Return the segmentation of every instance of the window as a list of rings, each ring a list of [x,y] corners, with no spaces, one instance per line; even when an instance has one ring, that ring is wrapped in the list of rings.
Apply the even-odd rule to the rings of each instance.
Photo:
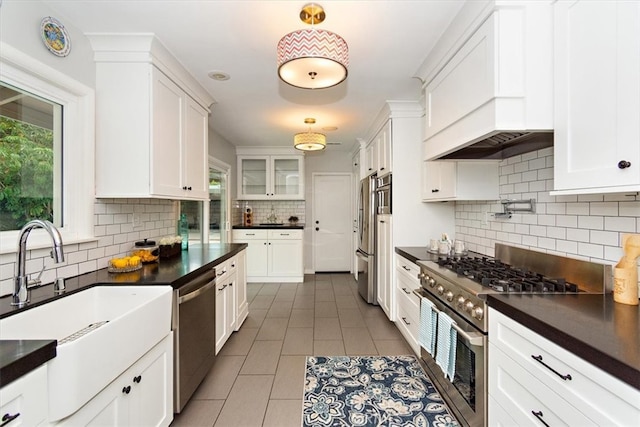
[[[61,183],[62,167],[62,106],[7,85],[0,81],[0,173],[2,177],[0,184],[0,231],[17,230],[32,219],[46,219],[58,226],[62,226],[62,187]]]
[[[22,127],[43,133],[50,127],[52,140],[51,145],[53,160],[52,170],[46,184],[29,188],[24,182],[15,185],[14,192],[25,192],[33,199],[50,197],[51,208],[46,212],[32,211],[34,217],[42,218],[51,215],[59,228],[65,245],[94,239],[94,152],[95,138],[94,123],[95,107],[93,90],[55,69],[0,41],[0,59],[2,100],[7,104],[0,107],[0,115],[5,116],[5,128],[9,120],[19,121]],[[18,228],[10,230],[8,225],[0,230],[0,253],[13,253],[17,247]],[[29,240],[29,248],[48,247],[51,240],[44,230],[34,230]],[[25,112],[25,106],[32,110],[20,117],[8,111],[20,107]],[[11,107],[11,96],[23,99]],[[34,159],[28,156],[20,161],[22,165]],[[5,167],[6,157],[1,157],[0,167]],[[45,168],[52,164],[48,161],[38,166]],[[6,173],[2,170],[2,184]],[[28,144],[33,144],[33,138],[28,139]],[[49,121],[51,115],[51,126],[44,124]],[[14,224],[16,228],[24,218]],[[4,140],[1,149],[7,148]],[[36,120],[36,110],[41,115]],[[41,143],[42,148],[49,143]]]

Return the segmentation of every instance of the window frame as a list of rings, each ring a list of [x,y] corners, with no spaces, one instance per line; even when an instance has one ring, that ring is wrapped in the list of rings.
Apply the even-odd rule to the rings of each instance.
[[[60,230],[64,245],[94,240],[94,209],[95,113],[95,94],[94,90],[51,67],[0,41],[0,80],[10,85],[61,105],[63,109],[62,140],[63,140],[62,157],[63,168],[62,173],[62,205],[63,222]],[[0,254],[13,253],[17,251],[18,230],[0,232]],[[51,238],[42,230],[34,230],[29,239],[29,249],[49,247]]]

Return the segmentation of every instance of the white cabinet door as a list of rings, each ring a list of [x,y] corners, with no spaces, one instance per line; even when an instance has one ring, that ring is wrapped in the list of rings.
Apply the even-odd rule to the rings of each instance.
[[[234,261],[236,265],[236,283],[234,286],[235,291],[236,309],[235,331],[239,330],[242,324],[248,315],[247,286],[246,254],[245,249],[235,257]]]
[[[216,322],[215,328],[216,332],[216,354],[219,352],[230,334],[228,322],[227,323],[229,305],[228,302],[229,299],[228,284],[223,282],[216,284],[216,299],[215,308],[216,312],[215,316]]]
[[[384,214],[386,215],[377,215],[376,225],[377,229],[376,256],[377,280],[377,299],[380,306],[385,312],[390,321],[395,321],[395,296],[392,287],[392,267],[393,263],[392,246],[392,215]]]
[[[640,190],[640,40],[640,2],[583,0],[579,1],[559,1],[554,4],[555,68],[554,85],[555,89],[554,188],[565,193],[602,193]]]
[[[268,240],[259,240],[245,241],[248,245],[247,252],[247,276],[266,276],[268,273]]]
[[[131,386],[131,397],[129,425],[134,426],[168,426],[173,418],[173,344],[172,333],[160,345],[159,349],[152,350],[138,363],[130,374]]]
[[[292,276],[303,276],[302,268],[303,264],[302,255],[303,251],[302,244],[302,240],[294,239],[290,240],[269,240],[268,249],[268,258],[269,262],[268,271],[270,276],[279,276],[283,277]]]
[[[180,186],[182,182],[181,153],[182,127],[181,119],[184,106],[184,92],[164,74],[151,66],[152,84],[152,120],[153,126],[151,150],[151,178],[151,192],[158,195],[175,196],[181,195],[183,192]]]
[[[365,150],[364,176],[370,175],[376,171],[377,165],[377,157],[376,152],[375,141],[368,144]]]
[[[45,364],[32,371],[20,378],[13,381],[0,389],[0,416],[2,425],[13,426],[30,426],[37,425],[45,421],[47,417],[48,406],[47,387],[47,365]]]
[[[377,157],[377,172],[379,176],[392,172],[392,163],[391,120],[389,120],[378,133],[375,138]]]
[[[173,419],[173,334],[171,331],[166,337],[76,412],[70,416],[62,420],[56,425],[73,427],[80,426],[169,426]]]
[[[293,155],[271,156],[249,155],[238,156],[238,199],[245,200],[304,200],[304,156]]]
[[[498,162],[492,161],[438,161],[430,162],[426,160],[423,164],[423,183],[422,187],[423,201],[473,200],[497,200],[499,196]]]
[[[185,116],[185,125],[184,140],[182,146],[182,192],[186,197],[200,199],[205,199],[209,197],[208,178],[208,112],[192,99],[186,95]]]

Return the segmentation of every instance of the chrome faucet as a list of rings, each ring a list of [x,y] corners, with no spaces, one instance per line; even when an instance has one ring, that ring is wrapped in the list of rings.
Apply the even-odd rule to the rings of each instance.
[[[48,232],[52,240],[52,245],[51,256],[56,263],[64,262],[64,259],[62,238],[58,229],[50,222],[46,220],[32,220],[23,226],[19,234],[18,241],[17,264],[17,274],[15,280],[12,304],[20,307],[25,305],[29,302],[28,297],[28,285],[32,283],[28,279],[26,272],[26,247],[27,239],[31,231],[36,228],[41,228]]]

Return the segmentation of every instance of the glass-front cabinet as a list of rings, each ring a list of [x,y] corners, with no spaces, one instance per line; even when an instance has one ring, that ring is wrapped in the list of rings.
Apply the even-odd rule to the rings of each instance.
[[[304,181],[303,156],[292,155],[288,156],[261,156],[247,155],[238,157],[238,199],[245,200],[304,200]]]

